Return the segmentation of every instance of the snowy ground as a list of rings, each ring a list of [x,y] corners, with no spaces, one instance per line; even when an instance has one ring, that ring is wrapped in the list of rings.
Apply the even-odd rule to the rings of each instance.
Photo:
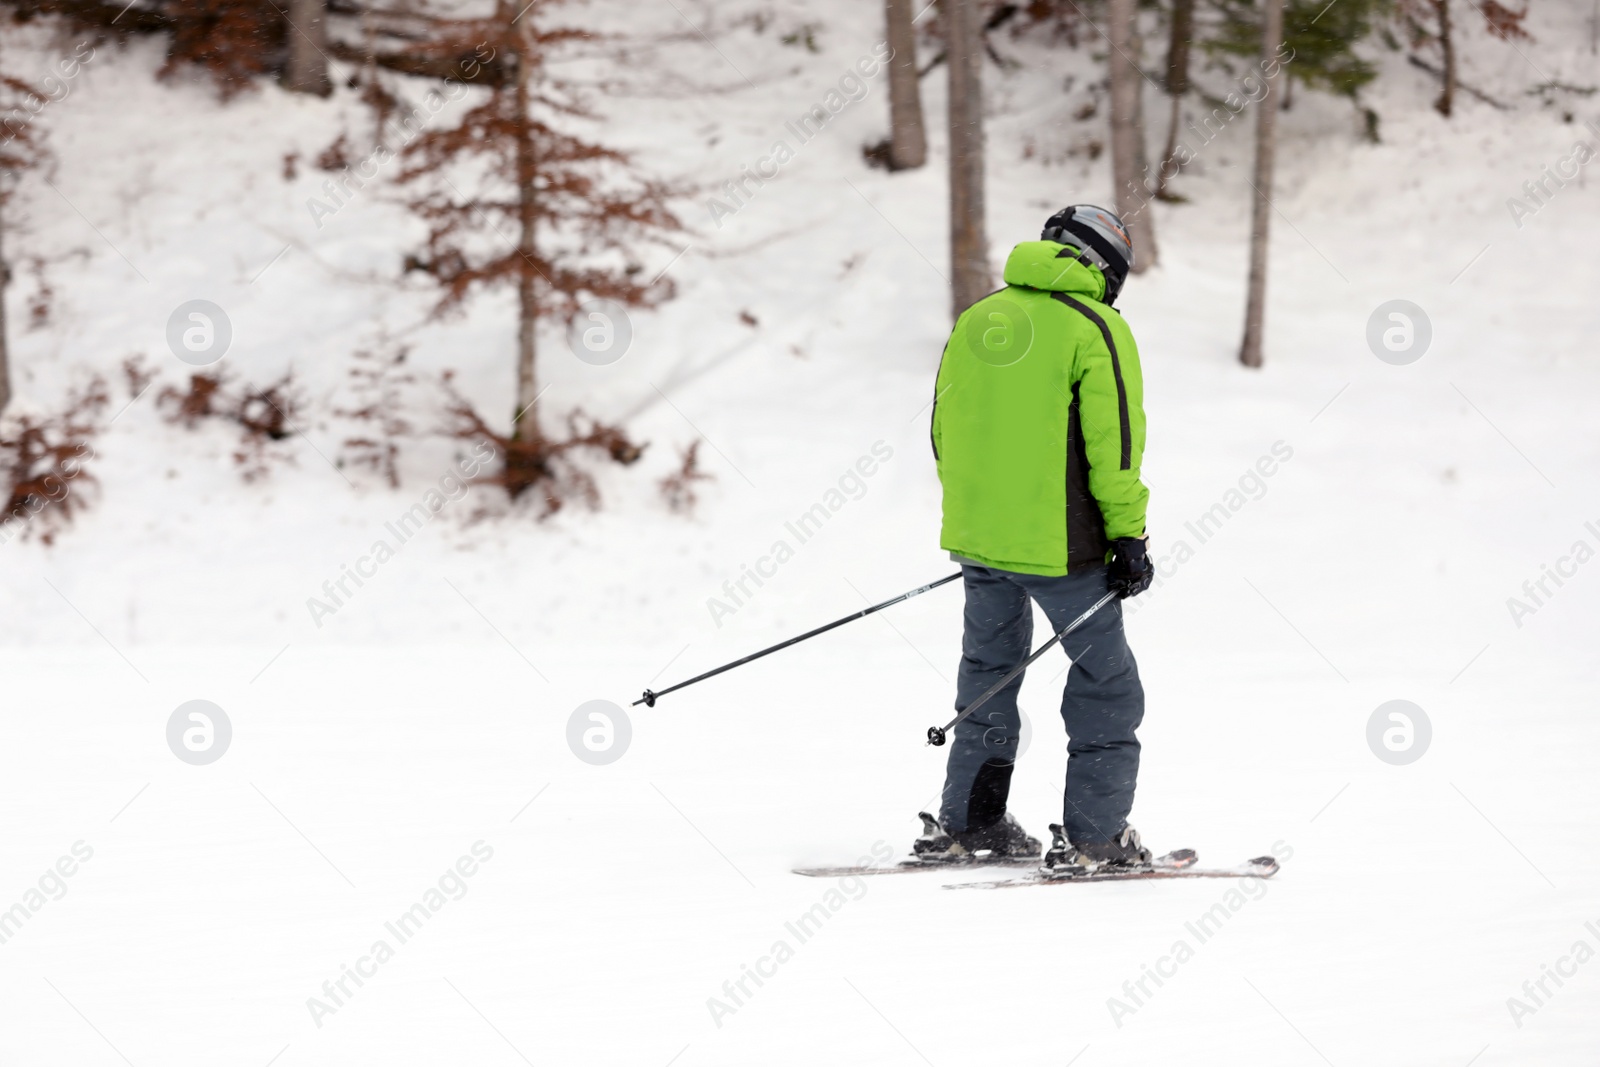
[[[332,415],[350,353],[387,330],[413,344],[420,367],[454,366],[483,406],[503,405],[511,375],[508,304],[485,299],[464,320],[422,326],[426,292],[391,283],[416,230],[384,189],[315,230],[304,206],[324,176],[305,164],[342,130],[367,131],[351,102],[289,101],[271,89],[221,108],[202,86],[155,84],[153,47],[102,51],[45,118],[60,168],[24,186],[9,253],[52,256],[53,324],[13,336],[26,401],[50,405],[78,371],[144,352],[171,385],[186,373],[161,340],[170,309],[191,298],[216,300],[235,323],[228,367],[256,382],[295,367],[314,403],[291,466],[245,488],[228,460],[228,434],[167,427],[147,393],[98,440],[93,509],[56,543],[0,546],[8,745],[0,746],[0,906],[29,912],[0,946],[0,1063],[335,1064],[1149,1063],[1183,1049],[1194,1063],[1506,1065],[1592,1063],[1600,985],[1594,645],[1600,566],[1584,563],[1517,625],[1506,603],[1583,543],[1600,550],[1600,442],[1590,428],[1600,203],[1576,182],[1517,228],[1505,201],[1568,152],[1600,105],[1579,103],[1573,124],[1521,95],[1537,80],[1596,81],[1582,21],[1538,8],[1534,45],[1472,41],[1467,72],[1519,108],[1504,115],[1468,99],[1452,125],[1423,109],[1425,77],[1390,58],[1375,94],[1386,143],[1359,144],[1348,107],[1301,93],[1286,122],[1265,372],[1239,370],[1249,124],[1235,121],[1181,182],[1193,204],[1159,210],[1164,266],[1130,285],[1124,304],[1146,359],[1152,535],[1161,552],[1192,548],[1128,621],[1150,699],[1136,823],[1149,841],[1223,863],[1287,846],[1283,873],[1245,894],[1227,881],[1087,886],[998,894],[942,893],[938,875],[830,885],[787,872],[907,844],[942,775],[922,730],[948,717],[960,622],[953,588],[632,713],[632,747],[608,767],[580,763],[565,741],[574,708],[659,686],[945,573],[925,411],[946,320],[942,151],[923,172],[891,177],[860,166],[859,147],[883,128],[882,79],[719,231],[698,200],[684,206],[694,246],[671,267],[680,299],[637,321],[627,358],[598,369],[546,344],[554,410],[582,403],[653,443],[639,468],[601,471],[604,511],[465,522],[487,491],[452,505],[319,629],[304,605],[447,472],[452,449],[435,441],[410,450],[400,491],[328,465],[347,429]],[[877,41],[876,8],[829,4],[815,53],[777,43],[800,7],[760,33],[723,12],[700,38],[641,54],[638,96],[612,101],[643,164],[713,186],[735,176]],[[1033,71],[993,77],[989,222],[997,260],[1062,202],[1109,198],[1103,168],[1023,160],[1026,140],[1058,153],[1102,124],[1071,124],[1077,90],[1017,45]],[[1036,833],[1057,814],[1064,750],[1053,710],[1063,663],[1046,660],[1023,692],[1034,734],[1014,782],[1013,809]],[[706,607],[877,443],[893,452],[832,519],[719,627]],[[235,734],[222,760],[189,767],[167,749],[168,717],[192,698],[224,707]],[[1381,363],[1365,343],[1368,316],[1392,298],[1426,309],[1433,345],[1408,366]],[[1368,717],[1393,698],[1425,709],[1433,742],[1417,763],[1392,767],[1367,747]],[[668,515],[652,487],[696,435],[715,480],[692,520]],[[437,912],[404,944],[384,927],[438,886]],[[735,91],[653,100],[646,89],[682,72]],[[707,1004],[758,964],[773,974],[719,1020]],[[318,1021],[307,1002],[359,964],[370,975]],[[836,910],[803,945],[785,926],[820,902]],[[1185,527],[1220,502],[1231,515],[1204,543]],[[1279,441],[1293,456],[1229,496]],[[1229,917],[1202,943],[1189,927],[1219,903]],[[925,105],[942,112],[942,79],[929,78]]]

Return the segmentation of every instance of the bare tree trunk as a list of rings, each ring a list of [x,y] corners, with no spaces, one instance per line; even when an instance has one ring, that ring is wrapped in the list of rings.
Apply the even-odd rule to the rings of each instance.
[[[291,91],[326,96],[332,92],[327,65],[326,0],[289,0],[287,37],[288,59],[284,77],[284,87]]]
[[[886,0],[887,41],[892,51],[889,63],[890,143],[889,161],[891,170],[913,169],[924,165],[926,158],[926,141],[917,70],[912,6],[915,0]]]
[[[1140,272],[1157,263],[1158,254],[1152,217],[1147,207],[1151,195],[1146,185],[1148,170],[1145,159],[1141,118],[1141,73],[1138,67],[1137,0],[1108,0],[1110,54],[1108,59],[1110,84],[1111,160],[1117,212],[1127,226],[1135,254],[1134,272]]]
[[[519,127],[516,149],[518,181],[520,230],[518,248],[521,259],[518,280],[519,316],[517,360],[517,405],[513,420],[513,439],[536,442],[542,436],[537,412],[536,333],[538,314],[536,279],[532,266],[536,257],[537,191],[535,181],[537,164],[530,121],[532,64],[527,50],[532,47],[523,34],[524,51],[514,57],[516,62],[514,95]]]
[[[0,415],[8,405],[12,394],[9,361],[9,349],[5,303],[5,293],[9,286],[11,273],[9,264],[4,257],[3,246],[0,246]],[[3,222],[0,222],[0,238],[3,238]]]
[[[1140,75],[1134,83],[1135,89],[1133,96],[1134,160],[1134,172],[1137,177],[1137,194],[1147,209],[1154,192],[1153,172],[1148,155],[1144,106],[1144,86],[1147,80],[1138,70],[1136,65],[1142,61],[1143,45],[1136,7],[1131,26],[1131,47],[1129,54],[1133,59]],[[1150,229],[1150,263],[1142,264],[1141,269],[1155,262],[1155,242],[1152,222]]]
[[[374,144],[381,144],[383,140],[383,130],[388,117],[388,112],[383,91],[378,79],[376,56],[376,33],[370,5],[363,4],[359,15],[362,38],[362,44],[365,54],[362,65],[361,80],[364,98],[374,110]]]
[[[1271,98],[1272,82],[1267,80],[1267,95],[1257,106],[1257,142],[1253,184],[1256,195],[1253,206],[1247,305],[1244,335],[1240,353],[1240,362],[1249,367],[1260,367],[1263,363],[1264,306],[1267,277],[1268,239],[1275,164],[1275,131],[1278,108]],[[1264,0],[1261,45],[1263,63],[1270,62],[1282,45],[1284,0]]]
[[[1189,70],[1193,32],[1194,0],[1173,0],[1165,80],[1165,88],[1170,100],[1169,133],[1156,179],[1156,196],[1162,198],[1168,197],[1168,183],[1181,167],[1175,159],[1180,119],[1181,100],[1189,91]]]
[[[1451,117],[1457,80],[1457,69],[1449,0],[1431,0],[1437,13],[1443,62],[1443,84],[1440,96],[1436,102],[1435,107],[1445,118]]]
[[[980,67],[985,56],[981,39],[979,0],[942,0],[946,26],[949,81],[950,182],[952,295],[953,314],[957,316],[992,289],[985,224],[984,165],[985,158]]]

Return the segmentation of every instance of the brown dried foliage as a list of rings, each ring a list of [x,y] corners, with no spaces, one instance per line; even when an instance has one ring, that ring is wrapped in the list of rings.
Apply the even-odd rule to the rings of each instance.
[[[1484,17],[1487,28],[1491,34],[1504,41],[1519,39],[1532,41],[1532,36],[1524,28],[1523,23],[1529,13],[1528,4],[1525,0],[1521,11],[1515,11],[1494,0],[1483,0],[1479,10]]]
[[[224,101],[254,86],[255,77],[270,72],[278,62],[286,42],[286,22],[278,5],[262,0],[169,0],[162,13],[172,34],[166,59],[156,76],[168,80],[190,65],[197,65],[210,75]]]
[[[192,374],[186,392],[167,386],[159,394],[157,403],[169,422],[192,430],[206,420],[216,419],[236,425],[243,431],[232,455],[245,481],[252,482],[266,475],[274,461],[291,459],[286,453],[275,452],[270,446],[286,439],[294,432],[293,419],[301,405],[291,372],[266,387],[244,386],[234,389],[223,371]]]
[[[1409,32],[1411,47],[1416,48],[1440,44],[1436,29],[1442,5],[1448,0],[1398,0],[1397,11],[1402,22]],[[1490,34],[1503,41],[1534,40],[1523,24],[1529,13],[1529,0],[1524,0],[1521,10],[1514,10],[1496,0],[1485,0],[1480,4],[1475,1],[1470,5],[1479,11]]]
[[[59,15],[73,32],[92,31],[98,39],[116,38],[124,41],[162,33],[179,39],[170,50],[162,75],[171,78],[185,63],[197,63],[211,71],[228,97],[248,87],[255,73],[277,69],[284,61],[287,37],[286,0],[265,0],[252,12],[245,3],[192,2],[129,4],[119,0],[1,0],[21,23],[43,15]],[[393,8],[331,1],[330,12],[341,15],[377,15],[375,50],[369,51],[369,42],[353,43],[331,38],[323,46],[332,59],[358,67],[367,64],[412,77],[441,80],[456,74],[457,61],[414,51],[413,46],[435,21],[429,16],[407,15]],[[488,61],[472,76],[482,82],[503,81],[506,72],[500,64]]]
[[[600,497],[594,477],[577,462],[577,454],[585,450],[626,466],[638,461],[647,445],[633,442],[621,428],[601,423],[577,409],[566,417],[566,435],[559,438],[544,434],[534,438],[517,438],[495,431],[467,399],[454,388],[452,372],[445,372],[441,383],[447,398],[446,416],[450,420],[443,432],[454,439],[471,442],[490,442],[503,458],[500,468],[473,481],[502,487],[513,501],[532,491],[539,504],[541,521],[558,511],[570,500],[579,500],[592,509],[600,506]]]
[[[25,81],[9,76],[0,76],[0,159],[0,172],[10,174],[31,169],[47,160],[34,123],[34,116],[49,101],[40,91]],[[7,202],[16,185],[13,181],[0,182],[0,206]]]
[[[670,280],[646,281],[635,249],[683,228],[667,204],[677,190],[634,173],[627,153],[581,138],[563,128],[597,120],[573,85],[551,74],[546,63],[567,45],[596,39],[578,28],[543,28],[542,17],[561,0],[536,0],[519,19],[516,7],[504,6],[491,18],[440,22],[439,35],[428,47],[441,57],[477,56],[480,60],[530,64],[529,112],[519,115],[514,79],[485,90],[454,127],[425,130],[402,150],[398,180],[422,190],[408,204],[429,229],[424,252],[410,262],[434,275],[444,290],[435,311],[451,312],[476,290],[532,280],[538,287],[541,315],[570,316],[586,298],[608,298],[628,306],[652,306],[673,294]],[[482,166],[482,189],[459,198],[449,183],[438,180],[469,158]],[[497,236],[522,230],[522,189],[534,190],[531,218],[538,240],[530,255]]]
[[[87,505],[84,495],[74,487],[96,482],[83,463],[94,455],[90,442],[98,429],[98,420],[110,400],[105,380],[96,375],[87,386],[70,394],[61,412],[45,416],[15,415],[0,427],[0,470],[7,499],[0,517],[0,544],[20,535],[24,539],[37,535],[47,546]]]
[[[350,156],[351,148],[346,133],[342,133],[317,156],[315,164],[319,169],[328,172],[337,172],[348,168],[352,162]]]

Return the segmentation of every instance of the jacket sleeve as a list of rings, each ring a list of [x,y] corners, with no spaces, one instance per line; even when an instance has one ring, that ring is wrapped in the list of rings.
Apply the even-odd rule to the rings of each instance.
[[[1078,383],[1084,444],[1089,463],[1088,488],[1100,506],[1108,539],[1142,536],[1145,532],[1148,492],[1140,476],[1146,429],[1140,361],[1134,338],[1119,314],[1086,314],[1093,326],[1078,349],[1073,379]]]

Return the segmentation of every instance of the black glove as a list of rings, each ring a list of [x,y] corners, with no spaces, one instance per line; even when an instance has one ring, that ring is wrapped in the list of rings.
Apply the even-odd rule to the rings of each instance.
[[[1148,537],[1115,539],[1112,546],[1112,557],[1109,567],[1109,587],[1124,599],[1141,593],[1151,586],[1154,575],[1153,566],[1148,555]]]

